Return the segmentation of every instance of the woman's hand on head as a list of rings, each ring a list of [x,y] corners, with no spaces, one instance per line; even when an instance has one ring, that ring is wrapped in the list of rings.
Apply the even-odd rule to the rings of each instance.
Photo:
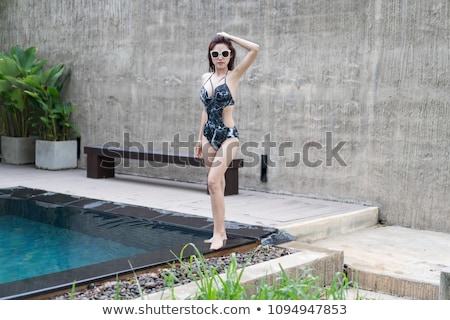
[[[222,36],[227,38],[230,36],[225,32],[218,32],[217,35]]]

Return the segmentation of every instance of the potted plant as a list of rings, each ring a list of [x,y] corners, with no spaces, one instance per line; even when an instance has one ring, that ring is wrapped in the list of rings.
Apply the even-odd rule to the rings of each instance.
[[[31,47],[25,50],[19,46],[15,46],[11,48],[9,53],[4,52],[0,52],[0,127],[2,151],[2,162],[13,164],[19,164],[34,163],[35,155],[35,142],[36,138],[32,133],[29,119],[32,115],[34,110],[29,100],[28,95],[24,93],[23,89],[17,86],[17,80],[24,79],[40,72],[47,60],[36,60],[36,47]]]
[[[79,134],[70,118],[73,111],[79,108],[79,105],[74,106],[69,102],[64,102],[61,96],[61,92],[67,79],[70,77],[70,69],[66,69],[66,65],[60,64],[43,71],[37,75],[20,80],[19,84],[24,88],[24,92],[31,98],[30,100],[38,111],[36,115],[31,118],[32,126],[38,133],[38,139],[36,140],[35,159],[35,166],[40,169],[57,170],[68,169],[77,167],[77,148],[78,144],[75,138]]]

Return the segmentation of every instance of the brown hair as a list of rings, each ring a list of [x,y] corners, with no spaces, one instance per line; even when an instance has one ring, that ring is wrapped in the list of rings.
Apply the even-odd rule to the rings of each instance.
[[[228,70],[233,70],[234,68],[235,55],[236,51],[232,44],[231,40],[225,37],[220,35],[216,35],[212,40],[209,45],[208,49],[209,69],[210,73],[215,71],[215,67],[212,61],[211,54],[210,56],[210,52],[214,47],[214,46],[220,43],[227,45],[227,46],[231,52],[231,56],[230,60],[228,64]]]

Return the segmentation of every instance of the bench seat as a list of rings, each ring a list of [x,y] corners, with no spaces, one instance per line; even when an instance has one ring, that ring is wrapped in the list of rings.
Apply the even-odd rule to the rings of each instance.
[[[151,161],[165,163],[200,167],[204,166],[204,161],[192,155],[172,154],[164,153],[156,151],[141,151],[134,149],[127,149],[114,147],[100,146],[84,146],[84,152],[87,156],[87,177],[96,179],[103,178],[110,178],[115,176],[115,158],[129,159],[147,161]],[[233,159],[228,168],[225,174],[226,184],[225,195],[229,195],[238,194],[239,190],[238,169],[243,167],[243,159]]]

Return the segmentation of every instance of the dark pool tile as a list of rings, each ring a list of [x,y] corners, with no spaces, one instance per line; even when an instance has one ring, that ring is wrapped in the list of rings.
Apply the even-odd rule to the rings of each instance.
[[[72,206],[74,206],[80,208],[86,208],[84,207],[91,208],[96,207],[103,203],[103,202],[100,201],[87,198],[81,198],[79,199],[74,201],[69,204]]]
[[[108,212],[111,210],[122,207],[122,205],[111,202],[99,201],[95,202],[93,202],[89,205],[86,205],[82,208],[87,209],[89,209],[97,211],[103,211]]]
[[[80,199],[80,197],[64,194],[48,192],[44,193],[33,196],[33,200],[41,201],[56,204],[67,204],[71,203]]]
[[[10,195],[12,193],[12,189],[8,188],[9,189],[0,189],[0,195]]]
[[[252,228],[255,227],[250,225],[248,226],[243,226],[240,228],[228,228],[228,222],[226,222],[226,226],[227,234],[230,237],[259,240],[264,239],[272,234],[277,230],[258,228]],[[200,230],[207,231],[212,234],[214,226],[212,222],[211,223],[203,226]]]
[[[157,221],[177,225],[199,229],[202,229],[212,224],[212,219],[208,218],[190,215],[174,212],[168,212],[154,219]]]
[[[238,248],[242,246],[257,243],[255,240],[256,239],[237,238],[229,237],[228,238],[225,244],[224,249],[227,249]],[[208,252],[210,253],[212,252],[208,247],[208,251],[204,250],[203,249],[202,254],[207,254]]]
[[[156,210],[152,208],[137,206],[126,205],[119,207],[109,210],[109,212],[111,212],[123,215],[135,217],[140,218],[149,219],[151,220],[159,217],[163,215],[164,215],[164,213],[160,211]]]
[[[277,229],[257,226],[251,225],[242,224],[238,224],[231,222],[227,222],[226,224],[227,232],[236,236],[249,237],[249,238],[258,239],[264,238],[275,232],[277,232]]]
[[[228,221],[226,221],[225,224],[227,232],[227,235],[234,237],[241,238],[248,238],[260,240],[269,236],[277,231],[277,229],[257,226],[244,224]],[[202,228],[205,230],[213,231],[213,223]]]
[[[23,198],[27,198],[35,196],[41,194],[45,193],[46,191],[38,189],[34,189],[22,187],[14,187],[12,188],[4,189],[1,191],[5,194],[9,194],[16,197]]]
[[[79,199],[69,203],[70,206],[72,206],[88,210],[103,211],[109,212],[118,208],[125,206],[124,204],[116,203],[108,201],[94,199],[86,198],[81,198]]]

